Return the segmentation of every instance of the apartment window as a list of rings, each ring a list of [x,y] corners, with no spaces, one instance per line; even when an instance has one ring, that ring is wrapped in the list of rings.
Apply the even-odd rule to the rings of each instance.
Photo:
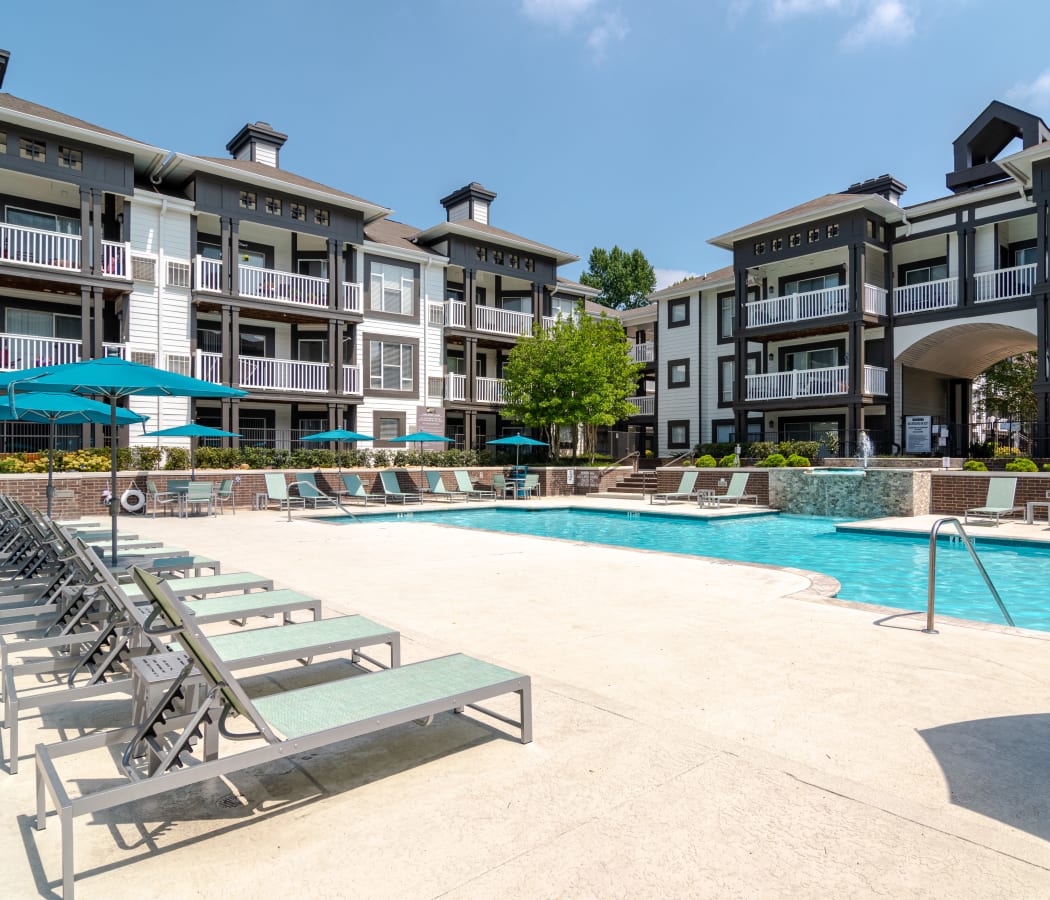
[[[828,225],[826,229],[826,236],[830,239],[838,236],[839,232],[839,226],[837,223]]]
[[[325,227],[329,226],[330,222],[330,211],[326,209],[314,209],[314,224]]]
[[[58,163],[59,167],[80,171],[83,165],[83,160],[82,151],[60,145],[58,149]]]
[[[504,265],[504,252],[499,250],[494,250],[492,255],[494,264],[499,265]]]
[[[809,243],[813,243],[818,242],[820,238],[820,234],[819,229],[814,228],[807,231],[807,239]]]
[[[551,315],[555,318],[573,319],[576,317],[578,301],[570,297],[556,297],[551,298]]]
[[[785,369],[791,371],[800,371],[835,367],[839,365],[837,347],[821,347],[823,348],[802,349],[789,352],[784,355]]]
[[[370,261],[370,308],[375,311],[401,315],[412,315],[414,306],[414,270],[409,268],[390,263]]]
[[[476,246],[475,252],[477,261],[486,262],[488,261],[488,252],[487,248],[480,246]]]
[[[771,248],[772,252],[777,252],[783,249],[783,238],[774,238],[771,242]]]
[[[373,432],[379,445],[387,443],[406,432],[406,417],[404,413],[382,412],[376,411],[374,415],[373,424]],[[404,446],[399,444],[392,444],[391,446],[397,447]]]
[[[222,353],[222,348],[221,333],[218,327],[210,327],[198,326],[196,334],[198,350],[209,353]]]
[[[314,337],[310,338],[299,338],[297,342],[298,356],[298,360],[308,362],[323,363],[327,362],[327,339],[323,337]]]
[[[7,136],[5,132],[0,132],[0,153],[6,154],[7,150]]]
[[[718,327],[719,341],[723,342],[731,339],[735,328],[735,321],[736,307],[734,293],[718,295]]]
[[[755,255],[761,255],[765,254],[766,246],[765,242],[757,242],[753,244],[753,251]]]
[[[689,428],[690,424],[688,420],[671,420],[667,422],[668,433],[668,447],[674,449],[686,449],[690,447],[689,432]]]
[[[45,158],[45,145],[42,141],[38,141],[28,138],[21,138],[19,146],[19,154],[21,158],[38,162],[44,162]]]
[[[190,264],[178,262],[168,260],[167,265],[167,283],[170,287],[187,288],[190,286]]]
[[[70,217],[24,209],[8,206],[5,210],[5,217],[7,224],[66,234],[77,235],[81,234],[81,223],[79,218]]]
[[[668,306],[668,328],[684,327],[689,325],[689,298],[680,299],[669,301]]]
[[[516,254],[511,254],[508,261],[508,265],[513,268],[519,268],[519,258]]]
[[[719,377],[719,405],[727,405],[732,404],[734,397],[735,360],[731,358],[720,360]]]
[[[794,233],[789,236],[789,247],[794,248],[800,246],[802,242],[801,237],[801,233]]]
[[[524,269],[529,272],[533,272],[535,269],[535,262],[533,258],[529,257],[524,257]]]
[[[80,340],[82,336],[80,316],[76,316],[29,310],[8,309],[6,313],[5,332],[13,334],[73,340]]]
[[[400,391],[411,391],[413,387],[413,345],[373,341],[369,343],[370,353],[370,376],[369,385],[373,389]]]
[[[1018,248],[1013,250],[1012,257],[1012,266],[1020,266],[1034,264],[1037,262],[1037,246],[1030,246],[1032,247]]]
[[[688,358],[682,359],[669,360],[667,364],[667,380],[669,388],[680,388],[689,386],[690,378],[690,362]]]
[[[804,293],[822,290],[839,286],[840,278],[837,272],[784,282],[783,293],[788,294]]]
[[[307,217],[307,209],[305,205],[297,202],[292,202],[290,205],[290,214],[292,219],[296,221],[301,221],[305,222]]]
[[[257,206],[257,196],[255,192],[241,191],[239,197],[239,204],[241,208],[249,210],[256,210]]]
[[[264,207],[266,213],[271,215],[278,216],[282,216],[282,202],[280,198],[266,197]]]
[[[904,285],[916,285],[948,278],[948,270],[947,263],[938,263],[930,264],[926,263],[907,269],[903,272],[903,279]]]

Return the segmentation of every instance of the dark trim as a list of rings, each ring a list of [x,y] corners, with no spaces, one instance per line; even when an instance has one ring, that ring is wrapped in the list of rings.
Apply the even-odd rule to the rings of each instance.
[[[724,398],[725,383],[724,376],[724,367],[726,363],[733,363],[734,368],[736,364],[736,359],[735,355],[727,355],[717,357],[717,399],[716,406],[720,408],[732,408],[735,397],[735,388],[731,393],[730,398],[727,402]],[[735,380],[735,368],[734,369],[734,382]]]
[[[839,286],[848,286],[846,269],[848,268],[843,264],[820,269],[810,270],[792,275],[780,276],[778,280],[778,296],[786,296],[784,288],[786,284],[791,281],[797,281],[835,274],[839,277]]]
[[[691,424],[688,419],[678,419],[674,420],[668,420],[666,424],[667,430],[666,434],[667,442],[668,449],[689,449],[692,445],[690,439],[690,430]],[[684,427],[685,431],[685,437],[684,441],[673,441],[672,436],[674,429]]]
[[[787,355],[793,353],[801,351],[810,351],[828,349],[837,349],[837,360],[836,365],[840,366],[845,364],[846,345],[846,339],[841,340],[829,340],[783,346],[778,348],[778,372],[795,371],[787,369],[786,364]]]
[[[679,298],[668,301],[667,305],[668,313],[668,321],[667,325],[668,329],[687,327],[690,325],[691,317],[691,297],[688,296],[684,298]],[[679,308],[684,308],[685,312],[684,318],[679,321],[675,321],[673,317],[672,311]]]
[[[667,382],[667,388],[671,389],[686,388],[690,387],[690,380],[691,362],[690,358],[686,357],[685,358],[669,359],[666,364]],[[672,381],[671,373],[673,368],[679,365],[684,365],[685,369],[685,380],[681,382],[677,382]]]
[[[381,440],[379,439],[380,429],[380,420],[384,418],[389,419],[398,419],[400,434],[407,434],[407,413],[403,411],[395,411],[373,410],[373,423],[372,430],[375,437],[372,447],[379,448],[402,449],[414,449],[409,445]]]
[[[418,263],[395,258],[371,254],[364,254],[364,270],[362,278],[362,294],[363,312],[368,318],[389,321],[422,323],[421,284],[421,269]],[[372,265],[374,263],[394,265],[413,271],[413,312],[408,315],[391,313],[372,308],[371,285]]]
[[[411,399],[419,396],[420,370],[421,365],[420,356],[420,339],[397,335],[364,332],[360,336],[362,347],[362,394],[367,397],[385,397],[405,399]],[[370,387],[370,347],[373,342],[393,343],[413,346],[413,388],[407,391],[384,389],[374,389]]]
[[[716,344],[731,344],[734,340],[733,334],[739,328],[741,324],[738,317],[738,310],[741,305],[736,302],[736,291],[724,291],[716,294]],[[734,326],[730,331],[729,336],[724,336],[723,322],[724,318],[723,314],[722,301],[727,298],[732,299],[732,306],[734,317]]]

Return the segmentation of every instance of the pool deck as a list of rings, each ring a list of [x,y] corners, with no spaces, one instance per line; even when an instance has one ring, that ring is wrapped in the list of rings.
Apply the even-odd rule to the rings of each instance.
[[[428,728],[408,726],[76,821],[78,897],[213,896],[244,898],[279,896],[398,898],[838,898],[842,897],[1033,898],[1050,892],[1050,635],[941,620],[938,636],[922,635],[923,616],[827,600],[833,582],[794,571],[401,521],[337,527],[312,521],[314,514],[240,511],[234,516],[122,520],[125,528],[223,560],[224,572],[251,570],[323,599],[326,614],[360,613],[402,631],[405,662],[460,650],[533,676],[535,740],[527,746],[468,717],[441,716]],[[0,776],[0,849],[5,897],[55,896],[60,872],[57,822],[34,832],[33,744],[75,735],[92,717],[80,709],[26,719],[21,774]],[[1050,540],[1047,525],[973,526],[972,533]],[[645,511],[687,516],[721,514],[688,504],[644,505]],[[865,523],[868,527],[929,529],[932,517]],[[578,499],[570,505],[641,510],[639,502]],[[97,776],[71,759],[65,769],[84,781]],[[113,708],[91,703],[103,720]]]

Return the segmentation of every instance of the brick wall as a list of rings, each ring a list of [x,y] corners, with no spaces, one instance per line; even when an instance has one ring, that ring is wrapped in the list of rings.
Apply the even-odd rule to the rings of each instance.
[[[759,504],[767,506],[769,498],[768,472],[764,469],[745,469],[702,468],[694,470],[698,473],[696,488],[710,490],[718,494],[724,493],[733,474],[745,470],[749,476],[745,493],[757,495]],[[676,491],[681,482],[683,472],[691,469],[679,467],[669,467],[665,469],[657,469],[657,493],[664,493]],[[725,485],[718,484],[724,479]]]
[[[932,513],[947,515],[963,515],[966,509],[983,506],[986,500],[989,481],[992,476],[985,473],[956,472],[936,472],[932,477]],[[1021,507],[1028,501],[1046,501],[1050,485],[1050,474],[1038,473],[1008,473],[1018,478],[1014,505]]]

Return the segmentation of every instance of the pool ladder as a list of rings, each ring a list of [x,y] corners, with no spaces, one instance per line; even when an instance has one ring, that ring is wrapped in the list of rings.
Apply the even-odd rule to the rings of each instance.
[[[929,548],[928,599],[926,628],[922,629],[924,633],[933,634],[938,633],[934,626],[936,558],[937,535],[943,525],[952,524],[973,560],[1009,626],[1014,626],[1014,622],[979,558],[972,541],[957,517],[944,517],[937,520],[931,527]]]

